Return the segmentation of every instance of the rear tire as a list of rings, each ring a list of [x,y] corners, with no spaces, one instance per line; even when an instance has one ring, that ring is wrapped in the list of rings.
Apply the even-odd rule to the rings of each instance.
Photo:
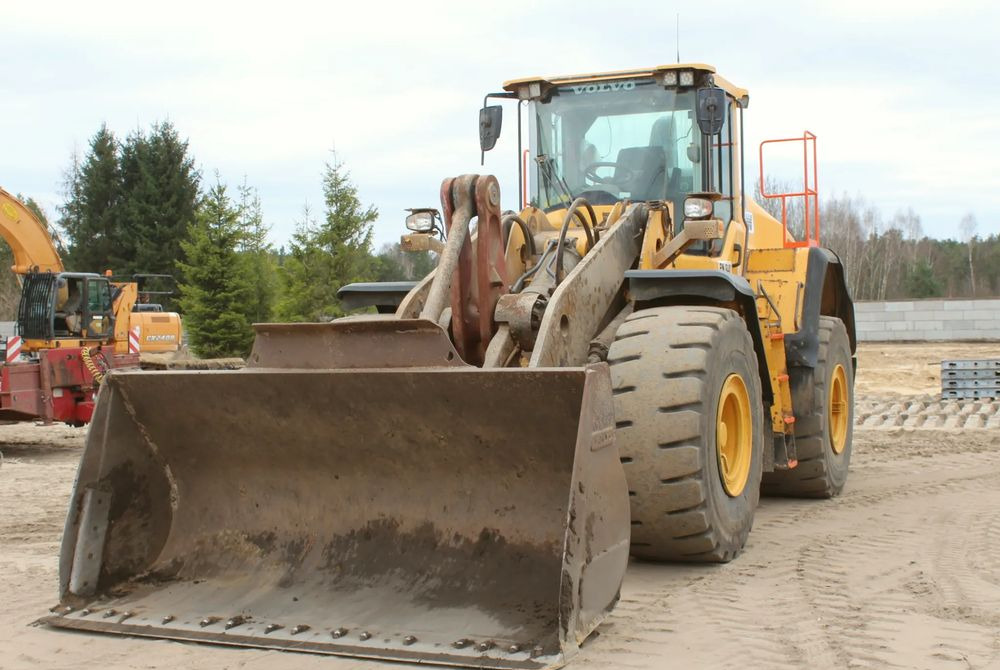
[[[819,326],[819,349],[816,368],[794,368],[790,370],[793,399],[803,398],[811,404],[801,412],[796,408],[795,436],[798,466],[790,470],[776,470],[763,476],[763,492],[767,495],[812,498],[829,498],[839,494],[846,483],[852,449],[854,410],[854,371],[849,339],[843,322],[838,318],[821,316]],[[831,401],[840,395],[839,411],[831,411]]]
[[[727,562],[739,554],[747,539],[759,497],[764,426],[759,369],[751,338],[741,317],[733,310],[711,307],[660,307],[633,312],[619,329],[608,355],[615,395],[616,437],[630,492],[633,556],[664,561]],[[717,446],[720,441],[728,457],[723,461]]]

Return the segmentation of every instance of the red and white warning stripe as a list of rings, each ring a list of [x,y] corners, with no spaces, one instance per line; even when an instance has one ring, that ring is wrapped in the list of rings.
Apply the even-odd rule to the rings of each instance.
[[[20,357],[23,341],[21,337],[15,335],[7,338],[6,343],[6,363],[13,363]]]
[[[129,353],[134,354],[138,354],[140,351],[140,338],[141,330],[140,326],[135,326],[130,329],[128,342],[129,346]]]

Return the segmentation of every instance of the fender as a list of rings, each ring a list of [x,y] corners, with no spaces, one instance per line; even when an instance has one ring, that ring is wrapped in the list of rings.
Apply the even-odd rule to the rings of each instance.
[[[853,303],[847,287],[843,264],[834,252],[826,248],[814,247],[809,250],[807,265],[800,331],[785,336],[787,363],[789,367],[815,367],[818,355],[818,329],[820,316],[832,316],[842,319],[848,334],[852,353],[856,352],[857,345]]]
[[[662,305],[736,305],[738,311],[743,317],[753,342],[758,361],[764,399],[769,403],[773,402],[773,396],[762,334],[757,316],[755,293],[749,283],[743,277],[719,270],[630,270],[625,273],[629,296],[635,303],[637,310],[645,306]]]
[[[404,298],[418,283],[413,281],[400,281],[398,282],[384,282],[354,283],[343,286],[337,291],[337,297],[341,302],[343,309],[347,311],[375,306],[379,313],[394,313]]]

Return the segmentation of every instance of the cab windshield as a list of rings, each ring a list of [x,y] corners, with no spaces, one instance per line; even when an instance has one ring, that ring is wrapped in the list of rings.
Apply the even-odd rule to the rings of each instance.
[[[584,196],[594,205],[613,204],[621,200],[674,200],[676,207],[687,193],[702,189],[702,170],[700,164],[703,147],[694,112],[695,96],[693,90],[679,91],[664,88],[650,78],[557,87],[546,102],[534,101],[529,115],[531,126],[531,152],[535,160],[530,173],[530,196],[533,204],[545,210],[563,207],[575,197]]]

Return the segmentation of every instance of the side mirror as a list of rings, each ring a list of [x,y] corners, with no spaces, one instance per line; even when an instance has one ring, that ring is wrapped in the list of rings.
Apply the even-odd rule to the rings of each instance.
[[[725,92],[721,88],[715,87],[697,89],[697,121],[702,135],[716,135],[721,131],[726,117],[727,104]]]
[[[499,104],[492,106],[486,106],[481,109],[479,115],[479,125],[480,145],[483,152],[489,151],[494,148],[500,134],[502,122],[502,108]]]

